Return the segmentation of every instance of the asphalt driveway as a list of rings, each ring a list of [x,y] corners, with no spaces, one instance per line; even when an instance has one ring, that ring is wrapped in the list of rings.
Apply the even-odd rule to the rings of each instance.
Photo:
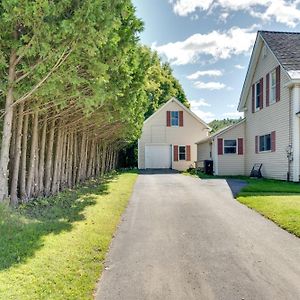
[[[96,292],[96,299],[129,300],[160,299],[195,299],[199,300],[220,299],[235,300],[262,299],[300,299],[300,240],[281,229],[255,212],[240,204],[233,197],[226,180],[203,180],[178,174],[139,174],[132,198],[107,257],[106,266]]]

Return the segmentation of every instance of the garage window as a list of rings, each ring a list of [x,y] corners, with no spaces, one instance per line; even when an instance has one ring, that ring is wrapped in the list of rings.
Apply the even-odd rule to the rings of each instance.
[[[179,160],[186,160],[186,146],[179,146]]]
[[[237,141],[235,140],[224,140],[224,154],[235,154],[237,151]]]
[[[175,126],[173,127],[179,126],[179,112],[177,111],[171,111],[171,126]]]

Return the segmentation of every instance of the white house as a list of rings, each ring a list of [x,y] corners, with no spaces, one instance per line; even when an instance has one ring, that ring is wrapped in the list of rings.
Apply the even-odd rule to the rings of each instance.
[[[300,171],[300,124],[299,120],[300,104],[300,33],[264,31],[259,31],[255,43],[244,84],[242,90],[238,110],[244,112],[245,120],[237,126],[233,126],[207,140],[198,142],[198,160],[213,158],[215,165],[215,173],[226,175],[236,174],[249,175],[254,164],[258,163],[262,164],[262,173],[264,177],[286,180],[288,177],[298,183]],[[243,138],[243,155],[238,156],[237,149],[235,154],[231,153],[225,153],[226,140],[237,140],[237,148],[239,139]],[[211,156],[207,146],[211,143],[214,147],[213,156]],[[217,147],[221,147],[223,142],[223,151],[218,151]],[[231,152],[234,147],[232,142],[227,142],[232,144]]]
[[[138,169],[145,169],[170,168],[182,171],[195,166],[195,162],[197,158],[197,148],[195,143],[201,138],[207,137],[210,129],[208,125],[197,116],[189,109],[176,99],[172,98],[147,119],[144,123],[141,136],[138,142]]]

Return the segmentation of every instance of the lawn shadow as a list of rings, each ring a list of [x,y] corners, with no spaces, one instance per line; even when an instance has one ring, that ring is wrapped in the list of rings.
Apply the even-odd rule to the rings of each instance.
[[[104,179],[91,181],[75,190],[70,190],[62,192],[55,196],[48,198],[40,198],[32,201],[28,204],[15,209],[0,206],[0,271],[11,267],[17,264],[26,262],[26,260],[34,255],[36,251],[43,247],[43,237],[50,234],[58,234],[64,231],[71,231],[75,222],[85,220],[84,212],[85,208],[96,204],[96,197],[99,195],[104,195],[108,193],[108,183],[117,176],[108,176]]]

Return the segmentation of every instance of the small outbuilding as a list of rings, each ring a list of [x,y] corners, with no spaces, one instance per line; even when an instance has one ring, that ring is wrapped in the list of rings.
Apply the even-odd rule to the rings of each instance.
[[[205,160],[213,160],[213,169],[214,175],[245,175],[245,118],[239,122],[235,124],[225,128],[215,133],[208,137],[197,142],[197,168],[203,168]]]

